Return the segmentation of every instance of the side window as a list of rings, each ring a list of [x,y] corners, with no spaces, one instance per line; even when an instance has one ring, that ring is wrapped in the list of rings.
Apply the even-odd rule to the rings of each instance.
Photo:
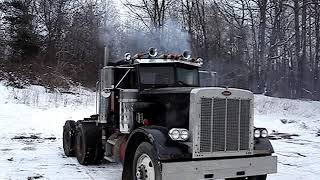
[[[104,89],[108,88],[112,88],[113,82],[114,84],[113,73],[113,69],[111,68],[105,68],[101,70],[100,76],[101,88]]]
[[[130,69],[130,71],[128,72],[129,69],[125,69],[121,68],[118,69],[117,68],[115,73],[117,76],[115,78],[115,85],[117,85],[121,80],[121,82],[118,86],[118,88],[125,89],[135,89],[137,88],[136,73],[135,69]]]
[[[218,82],[217,81],[217,77],[216,72],[208,71],[199,71],[200,79],[200,86],[203,87],[212,87],[217,86]]]

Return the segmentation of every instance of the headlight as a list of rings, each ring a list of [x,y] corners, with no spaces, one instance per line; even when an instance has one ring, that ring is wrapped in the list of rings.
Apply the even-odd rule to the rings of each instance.
[[[259,129],[256,129],[254,132],[254,136],[255,138],[259,138],[261,135],[261,133]]]
[[[178,130],[176,129],[171,129],[173,130],[169,132],[169,136],[170,136],[172,140],[178,140],[180,138],[180,134]]]
[[[186,140],[189,138],[189,132],[186,130],[181,130],[180,135],[181,139],[185,141]]]
[[[261,137],[265,138],[268,137],[268,131],[265,129],[261,131]]]
[[[264,128],[255,128],[254,133],[254,137],[257,138],[264,138],[268,137],[268,131]]]
[[[186,141],[189,137],[189,133],[187,129],[172,128],[169,132],[168,134],[171,139],[175,141]]]

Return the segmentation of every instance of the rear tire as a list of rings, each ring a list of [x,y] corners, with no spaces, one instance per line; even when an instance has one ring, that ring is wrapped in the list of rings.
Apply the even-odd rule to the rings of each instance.
[[[67,120],[69,121],[66,121],[64,126],[63,127],[63,146],[64,152],[67,157],[74,157],[75,155],[75,136],[76,126],[76,122],[72,120]]]
[[[83,122],[79,124],[78,125],[76,129],[76,146],[75,144],[76,155],[78,162],[83,165],[96,164],[100,164],[104,156],[104,151],[102,147],[101,130],[96,124],[95,122]]]

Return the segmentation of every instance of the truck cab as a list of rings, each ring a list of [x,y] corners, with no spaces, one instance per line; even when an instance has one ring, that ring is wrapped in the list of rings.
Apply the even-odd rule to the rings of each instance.
[[[200,71],[203,62],[202,58],[194,59],[188,51],[180,55],[166,54],[159,56],[155,49],[151,48],[148,53],[134,55],[126,54],[125,59],[115,63],[109,63],[101,70],[99,83],[97,83],[97,114],[80,121],[67,121],[64,127],[64,149],[67,156],[76,156],[80,164],[90,164],[99,163],[103,159],[113,162],[123,162],[123,170],[122,179],[134,180],[207,179],[266,179],[268,174],[277,172],[277,156],[272,156],[273,150],[266,129],[254,127],[253,101],[254,97],[252,92],[240,89],[220,87],[202,87],[201,74],[207,74],[206,82],[216,82],[214,73]]]

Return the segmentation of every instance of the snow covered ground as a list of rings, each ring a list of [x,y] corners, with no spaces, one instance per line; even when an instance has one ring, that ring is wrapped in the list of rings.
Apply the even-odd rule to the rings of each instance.
[[[95,113],[95,93],[80,89],[73,90],[77,95],[53,93],[46,93],[44,88],[37,86],[33,86],[27,89],[14,89],[10,87],[5,87],[0,81],[0,180],[46,179],[59,180],[98,179],[119,180],[122,171],[121,165],[115,164],[104,164],[100,166],[91,166],[87,167],[79,165],[75,158],[65,158],[62,147],[62,127],[66,119],[82,119]]]
[[[63,153],[62,144],[62,127],[66,119],[81,119],[95,113],[95,93],[80,88],[72,90],[75,94],[46,93],[44,88],[37,86],[32,86],[26,89],[14,89],[11,87],[6,87],[0,81],[0,180],[13,179],[11,180],[30,179],[98,179],[117,180],[121,179],[121,165],[117,164],[103,164],[99,166],[90,166],[86,167],[78,164],[75,158],[66,158]],[[272,140],[277,155],[279,159],[278,167],[279,173],[268,177],[272,180],[319,179],[320,175],[320,138],[317,134],[320,129],[320,102],[282,99],[278,98],[273,98],[257,95],[255,98],[255,123],[256,127],[265,127],[276,135],[275,137],[281,137],[276,133],[287,133],[284,139]],[[288,135],[296,135],[288,139]]]
[[[313,180],[317,180],[320,176],[320,102],[314,101],[293,100],[267,97],[258,95],[259,96],[255,96],[255,127],[266,127],[271,134],[274,130],[274,134],[281,133],[286,133],[298,136],[293,136],[289,139],[272,140],[273,146],[278,157],[278,173],[274,175],[270,175],[268,179],[302,180],[300,179]]]

